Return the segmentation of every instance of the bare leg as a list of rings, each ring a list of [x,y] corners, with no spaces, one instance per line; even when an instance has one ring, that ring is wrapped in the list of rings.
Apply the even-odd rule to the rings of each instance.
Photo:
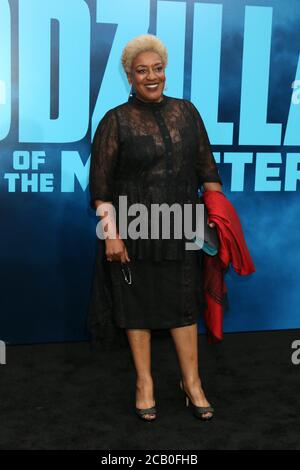
[[[207,400],[203,391],[199,375],[198,364],[198,335],[197,322],[195,324],[183,327],[173,328],[169,330],[173,339],[178,357],[182,375],[182,379],[185,390],[190,397],[193,403],[197,406],[209,406],[210,404]],[[203,417],[207,418],[211,416],[212,412],[203,413]]]
[[[147,329],[127,329],[126,331],[132,354],[137,376],[136,383],[136,404],[137,408],[148,408],[154,406],[155,402],[153,396],[153,382],[151,372],[151,332]],[[155,418],[155,414],[146,414],[143,416],[147,419],[151,419]]]

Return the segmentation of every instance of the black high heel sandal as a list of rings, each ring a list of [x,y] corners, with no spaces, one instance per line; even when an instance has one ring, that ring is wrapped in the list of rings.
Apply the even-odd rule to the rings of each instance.
[[[135,411],[138,416],[144,421],[148,421],[149,422],[154,421],[157,419],[156,412],[157,414],[156,406],[152,406],[154,407],[146,408],[139,408],[135,407]],[[153,418],[146,418],[143,416],[147,414],[155,414],[155,417]]]
[[[212,414],[207,417],[202,416],[208,412],[213,413],[214,413],[214,409],[211,405],[204,407],[198,406],[193,403],[190,398],[187,394],[184,388],[182,380],[180,380],[180,387],[183,392],[185,396],[186,406],[187,407],[188,407],[190,403],[192,411],[192,412],[195,417],[199,419],[204,421],[208,421],[212,419],[214,415]]]

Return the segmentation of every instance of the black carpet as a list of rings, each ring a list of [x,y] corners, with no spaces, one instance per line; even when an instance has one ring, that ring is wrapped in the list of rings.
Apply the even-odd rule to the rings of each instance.
[[[168,331],[154,331],[152,339],[152,367],[159,415],[155,422],[147,423],[140,420],[133,412],[135,389],[135,375],[129,347],[123,350],[104,352],[93,350],[88,342],[35,345],[7,346],[6,364],[0,366],[1,391],[0,410],[1,422],[0,449],[47,449],[150,450],[255,449],[300,449],[300,365],[293,365],[291,358],[293,341],[300,338],[300,330],[225,334],[224,342],[210,346],[203,335],[199,335],[199,370],[206,396],[215,408],[215,416],[212,421],[204,422],[196,419],[185,405],[178,381],[180,374],[177,357],[171,336]]]

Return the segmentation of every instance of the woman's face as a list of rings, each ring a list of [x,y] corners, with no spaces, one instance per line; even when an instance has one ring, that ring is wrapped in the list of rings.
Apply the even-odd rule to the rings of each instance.
[[[160,55],[155,52],[149,51],[138,53],[132,63],[132,70],[128,77],[129,83],[133,85],[138,97],[145,101],[161,101],[166,78],[165,75],[165,68]]]

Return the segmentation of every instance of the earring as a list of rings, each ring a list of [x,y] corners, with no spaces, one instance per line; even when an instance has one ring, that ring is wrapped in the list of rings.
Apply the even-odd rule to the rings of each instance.
[[[130,87],[130,94],[129,95],[130,97],[133,96],[133,88],[134,88],[132,84],[133,83],[129,83]]]

